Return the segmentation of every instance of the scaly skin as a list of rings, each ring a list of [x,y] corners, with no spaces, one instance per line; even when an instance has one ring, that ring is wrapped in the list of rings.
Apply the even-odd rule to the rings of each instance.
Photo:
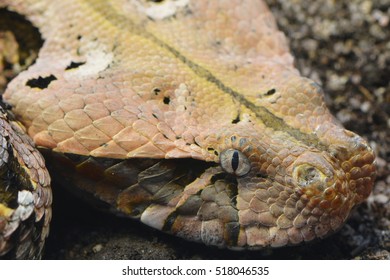
[[[59,1],[37,0],[22,1],[0,0],[0,4],[27,17],[40,31],[45,42],[34,65],[22,73],[9,84],[4,97],[37,145],[41,147],[53,165],[52,173],[63,181],[108,203],[112,210],[134,217],[151,226],[188,239],[222,247],[255,249],[269,246],[276,247],[301,243],[324,237],[340,228],[354,206],[362,202],[370,193],[375,176],[374,155],[364,139],[342,127],[329,112],[324,103],[321,89],[313,82],[301,76],[294,66],[284,35],[278,31],[272,15],[262,1],[165,1],[161,4],[138,0],[108,1],[76,0]]]
[[[31,140],[25,133],[18,123],[12,120],[2,108],[3,104],[0,100],[0,174],[1,178],[0,183],[0,258],[32,259],[41,257],[42,252],[45,240],[48,235],[51,216],[51,208],[52,198],[49,174],[45,167],[43,157],[35,148]]]

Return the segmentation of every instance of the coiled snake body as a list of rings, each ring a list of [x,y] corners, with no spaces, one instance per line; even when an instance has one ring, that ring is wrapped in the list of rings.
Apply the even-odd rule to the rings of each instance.
[[[375,175],[373,151],[361,137],[343,128],[329,112],[324,103],[321,88],[312,81],[301,76],[295,68],[283,34],[277,30],[273,17],[263,2],[254,0],[236,1],[155,1],[135,0],[103,1],[81,0],[54,1],[40,0],[17,1],[0,0],[0,5],[27,18],[41,33],[44,43],[34,64],[9,83],[4,95],[5,101],[11,105],[15,118],[23,124],[36,145],[44,155],[51,175],[67,187],[104,202],[108,210],[135,218],[150,226],[186,239],[220,247],[255,249],[299,244],[327,236],[340,228],[354,206],[362,202],[370,193]],[[40,164],[36,172],[44,174],[44,181],[39,177],[32,188],[10,185],[0,192],[0,255],[12,254],[20,258],[39,256],[50,218],[50,195],[47,173]],[[18,206],[5,199],[3,193],[21,196],[26,193],[25,188],[33,194],[34,207],[28,205],[29,212],[43,231],[35,230],[33,241],[17,253],[19,234],[17,227],[11,232],[12,216]],[[12,140],[13,135],[4,116],[3,142]],[[25,146],[41,160],[27,139]],[[11,155],[25,159],[23,149],[19,157],[13,148]],[[10,144],[3,144],[3,151],[10,151]]]

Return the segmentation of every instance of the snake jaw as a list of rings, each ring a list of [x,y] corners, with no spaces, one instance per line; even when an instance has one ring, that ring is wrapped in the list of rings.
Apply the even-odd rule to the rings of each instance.
[[[329,231],[332,232],[337,230],[341,227],[343,223],[348,217],[352,208],[361,201],[357,198],[360,196],[353,181],[348,173],[340,167],[339,161],[326,153],[315,155],[308,152],[297,159],[292,170],[292,176],[296,186],[298,187],[297,192],[300,196],[298,204],[304,205],[304,211],[302,211],[308,219],[308,223],[312,216],[319,221],[311,226],[321,226],[321,219],[329,220],[330,224]],[[318,232],[317,237],[323,237],[328,235],[328,231],[322,230]],[[371,188],[369,185],[367,188]]]
[[[297,181],[296,185],[298,186],[296,193],[300,199],[297,202],[297,208],[302,207],[301,215],[307,219],[307,225],[312,226],[317,226],[321,225],[320,218],[325,217],[331,220],[335,218],[345,221],[352,207],[353,203],[354,194],[347,190],[347,184],[344,172],[331,173],[332,175],[328,176],[319,169],[309,164],[301,164],[294,169],[293,177]],[[327,232],[320,231],[317,237],[321,237],[327,235]],[[341,223],[337,223],[337,227],[329,227],[328,230],[337,230]]]
[[[266,176],[254,178],[256,173],[256,166],[252,165],[252,169],[248,175],[253,179],[238,178],[238,200],[239,219],[242,226],[245,238],[241,236],[241,240],[245,240],[244,245],[250,248],[263,247],[278,247],[288,245],[293,245],[319,238],[323,238],[333,233],[339,229],[348,217],[352,208],[360,202],[362,196],[355,182],[368,181],[367,180],[351,176],[351,171],[359,165],[356,159],[352,160],[337,158],[327,151],[305,150],[296,151],[296,158],[287,165],[265,169],[273,172]],[[367,153],[363,166],[367,165],[361,175],[371,178],[373,157],[370,157],[370,149],[363,145],[356,145],[362,149],[367,149]],[[364,190],[371,189],[371,184],[364,186]],[[347,160],[349,169],[342,167]],[[354,157],[344,153],[345,157],[352,158]],[[259,163],[257,170],[263,165]]]

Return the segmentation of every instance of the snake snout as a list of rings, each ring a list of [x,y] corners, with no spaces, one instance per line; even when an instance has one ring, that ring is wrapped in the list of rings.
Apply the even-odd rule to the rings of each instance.
[[[300,156],[296,159],[292,166],[292,176],[295,183],[299,188],[315,188],[322,191],[328,186],[332,184],[335,178],[337,172],[330,162],[323,155],[310,152],[306,152]]]
[[[309,164],[302,164],[300,165],[295,167],[293,171],[293,178],[298,186],[302,188],[306,188],[310,187],[319,191],[323,191],[329,179],[321,170]]]
[[[345,173],[341,168],[337,168],[330,158],[323,154],[316,154],[312,152],[307,152],[298,157],[294,163],[292,169],[292,177],[297,190],[295,190],[301,201],[309,209],[324,213],[325,212],[339,215],[344,220],[348,215],[350,210],[354,204],[354,194],[349,187],[347,177]]]
[[[356,192],[355,204],[359,204],[367,198],[371,192],[376,175],[375,156],[374,152],[365,139],[350,131],[344,129],[344,134],[347,137],[339,137],[339,141],[330,146],[330,152],[337,160],[341,162],[340,166],[345,173],[349,181],[348,182],[349,187],[355,194]]]

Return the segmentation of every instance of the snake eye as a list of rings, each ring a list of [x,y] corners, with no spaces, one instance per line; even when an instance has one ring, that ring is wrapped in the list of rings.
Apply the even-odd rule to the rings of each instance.
[[[233,149],[230,149],[223,151],[220,156],[220,163],[222,167],[225,171],[229,173],[234,174],[237,176],[242,176],[248,173],[249,172],[251,167],[250,162],[246,156],[241,152],[237,150]]]

